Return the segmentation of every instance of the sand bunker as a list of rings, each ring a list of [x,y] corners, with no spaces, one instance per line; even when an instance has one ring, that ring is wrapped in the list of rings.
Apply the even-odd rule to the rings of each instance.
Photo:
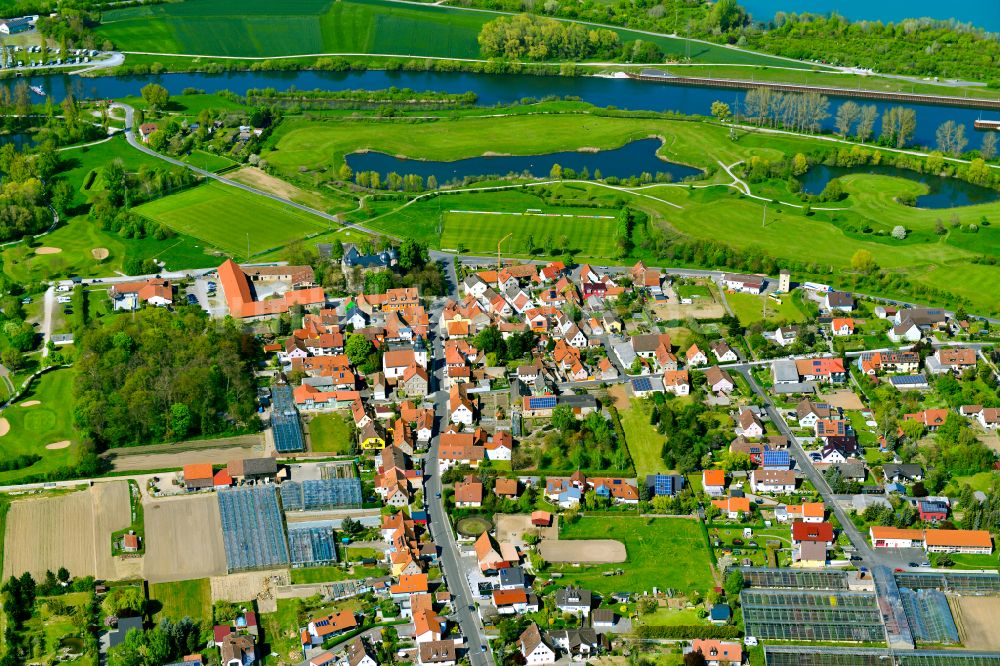
[[[9,433],[10,429],[10,425],[9,421],[5,418],[0,418],[0,437],[4,436]]]
[[[70,440],[65,440],[53,443],[46,445],[46,449],[53,450],[68,448],[71,444]]]
[[[24,407],[28,407],[40,405],[41,404],[39,400],[31,400],[23,402],[22,402],[20,406]]]
[[[60,248],[45,246],[36,248],[35,253],[39,255],[48,255],[61,253],[62,249]]]
[[[95,248],[91,250],[92,257],[96,260],[100,261],[104,260],[108,258],[110,254],[109,250],[106,248]]]

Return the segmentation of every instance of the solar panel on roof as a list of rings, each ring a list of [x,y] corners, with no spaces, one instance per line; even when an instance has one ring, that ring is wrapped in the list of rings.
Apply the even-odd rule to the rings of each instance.
[[[645,377],[641,377],[639,378],[634,378],[632,381],[633,389],[640,392],[644,391],[648,391],[652,390],[652,384],[649,378]]]
[[[763,455],[763,464],[766,466],[788,466],[790,462],[790,458],[788,452],[782,451],[765,451]]]
[[[555,407],[557,401],[555,396],[542,396],[540,397],[533,397],[529,398],[529,407],[533,409],[550,409]]]
[[[674,478],[669,475],[656,475],[654,482],[655,494],[659,496],[672,496],[674,493]]]

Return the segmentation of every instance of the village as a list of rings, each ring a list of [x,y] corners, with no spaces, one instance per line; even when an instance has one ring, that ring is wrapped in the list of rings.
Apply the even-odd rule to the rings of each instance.
[[[246,455],[197,448],[154,458],[162,470],[92,484],[117,491],[128,515],[106,524],[114,554],[89,570],[109,599],[142,580],[148,605],[188,593],[196,580],[210,602],[211,642],[181,663],[247,666],[253,663],[369,666],[390,661],[447,666],[493,658],[499,663],[553,664],[621,655],[642,638],[670,639],[666,653],[700,652],[710,664],[743,664],[764,640],[866,642],[887,631],[892,641],[987,648],[972,629],[996,607],[953,593],[968,576],[990,589],[1000,589],[987,497],[1000,444],[997,376],[986,323],[941,310],[904,307],[778,278],[647,267],[566,266],[563,262],[514,263],[456,260],[451,293],[433,298],[410,286],[329,298],[309,265],[240,265],[231,260],[199,274],[115,281],[106,286],[112,312],[195,307],[255,330],[265,358],[254,374],[264,439]],[[833,615],[827,635],[769,610],[768,594],[800,594],[817,615],[836,612],[819,599],[842,588],[859,594],[859,609],[887,602],[889,614],[853,624]],[[4,576],[23,570],[39,575],[66,565],[46,535],[30,537],[4,560]],[[367,254],[350,244],[340,261],[359,286],[368,272],[399,271],[397,249]],[[116,611],[102,650],[116,649],[150,612],[148,606]],[[13,503],[6,534],[32,518],[21,508],[65,499]],[[181,539],[199,543],[198,554],[180,560],[173,553]],[[950,451],[976,449],[974,471]],[[665,554],[685,564],[663,570],[657,562]],[[67,280],[56,293],[80,287]]]

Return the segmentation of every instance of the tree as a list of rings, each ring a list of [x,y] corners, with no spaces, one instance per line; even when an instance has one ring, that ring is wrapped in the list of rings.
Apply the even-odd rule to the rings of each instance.
[[[744,586],[744,579],[742,573],[738,569],[734,569],[727,576],[724,582],[724,587],[727,597],[731,602],[737,599]]]
[[[9,348],[0,353],[0,359],[8,370],[16,372],[24,367],[24,355],[19,349]]]
[[[576,422],[576,418],[570,405],[562,404],[555,407],[552,414],[551,421],[554,428],[559,431],[564,432],[574,429]]]
[[[190,410],[187,405],[180,403],[173,403],[170,409],[170,428],[173,438],[177,440],[184,439],[188,434],[192,425],[192,418]]]
[[[852,101],[846,101],[839,106],[835,116],[834,124],[837,130],[845,139],[851,128],[860,117],[862,112],[860,106],[856,103]]]
[[[373,343],[363,335],[358,333],[354,333],[348,339],[345,345],[345,352],[351,364],[357,367],[364,363],[375,350]]]
[[[712,102],[711,107],[711,114],[723,123],[731,117],[731,108],[727,103],[717,100]]]
[[[691,651],[684,655],[683,660],[684,666],[705,666],[707,663],[706,659],[701,650],[696,651]]]
[[[716,27],[723,32],[740,28],[747,24],[748,18],[745,10],[734,0],[717,0],[710,13],[708,19],[709,25]]]
[[[936,131],[936,143],[939,150],[947,154],[956,155],[960,154],[964,149],[968,142],[965,136],[965,128],[964,124],[958,124],[951,120],[947,120],[938,127]]]
[[[997,153],[997,132],[986,132],[983,138],[980,149],[980,153],[983,159],[988,161],[994,158]]]
[[[866,274],[873,272],[877,267],[871,252],[865,249],[859,249],[852,255],[851,264],[853,269],[859,272]]]
[[[145,604],[145,600],[140,588],[136,586],[114,588],[101,603],[101,609],[105,616],[133,616],[142,614]]]
[[[551,168],[549,174],[551,179],[562,179],[562,170],[561,166],[556,162]]]
[[[809,167],[807,158],[802,153],[798,153],[793,157],[792,164],[792,174],[795,176],[799,176],[805,173]]]
[[[150,83],[143,87],[140,92],[143,99],[146,103],[151,111],[155,113],[157,111],[165,108],[169,101],[169,91],[164,87],[155,83]]]
[[[422,267],[427,260],[428,257],[426,249],[422,244],[412,238],[407,238],[403,242],[399,250],[399,266],[403,269],[408,271]]]
[[[338,175],[341,181],[350,181],[353,177],[353,171],[349,165],[346,162],[339,168]]]
[[[68,570],[64,567],[60,567],[57,573],[57,577],[60,582],[65,583],[69,582],[70,578],[70,574]]]
[[[861,107],[859,117],[857,131],[857,137],[863,142],[870,138],[874,130],[874,125],[878,118],[878,113],[876,105],[866,105]]]
[[[907,231],[905,227],[901,225],[897,225],[893,227],[891,233],[892,237],[898,240],[902,240],[906,238],[907,234]]]
[[[753,468],[752,461],[747,453],[738,451],[732,451],[726,453],[723,460],[723,468],[728,472],[739,470],[749,470]]]

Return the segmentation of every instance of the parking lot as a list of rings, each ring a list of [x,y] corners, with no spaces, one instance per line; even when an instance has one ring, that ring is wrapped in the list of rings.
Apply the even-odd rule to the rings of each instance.
[[[197,298],[198,304],[212,316],[220,318],[228,314],[228,307],[221,288],[218,284],[218,277],[214,274],[195,279],[193,286],[188,288],[188,293],[192,294]]]

